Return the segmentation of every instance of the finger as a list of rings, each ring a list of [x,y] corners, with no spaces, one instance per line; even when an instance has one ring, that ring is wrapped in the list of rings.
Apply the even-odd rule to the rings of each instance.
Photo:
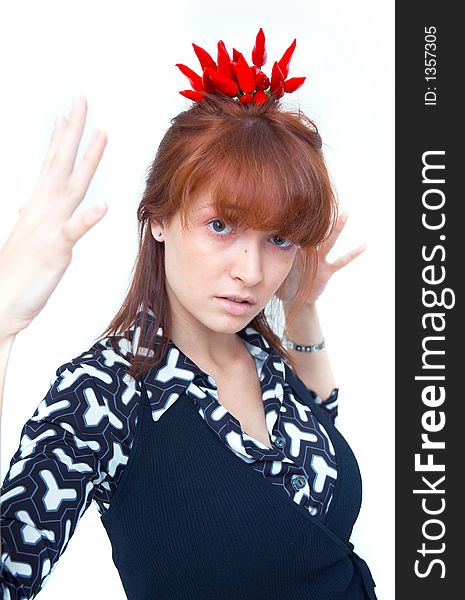
[[[62,211],[66,215],[71,215],[84,197],[102,157],[107,141],[107,137],[106,132],[102,129],[96,129],[93,133],[85,152],[79,164],[74,170],[66,186],[66,190],[69,201],[58,204],[57,209]]]
[[[344,227],[346,223],[348,217],[348,213],[349,212],[345,211],[339,215],[339,216],[335,226],[329,237],[321,244],[320,249],[320,254],[324,259],[333,247]]]
[[[333,271],[336,271],[348,264],[358,256],[366,249],[366,243],[349,252],[343,256],[337,259],[331,263],[331,267]]]
[[[87,208],[79,214],[74,215],[66,221],[62,228],[62,235],[66,243],[73,245],[99,221],[103,218],[107,211],[108,207],[105,202],[102,204],[97,204]]]
[[[58,144],[60,138],[67,122],[66,118],[63,114],[59,114],[56,120],[54,128],[51,135],[49,145],[43,164],[43,170],[50,164],[55,154]]]
[[[59,141],[58,147],[52,162],[52,166],[55,172],[56,179],[62,182],[66,180],[72,172],[85,124],[87,112],[87,102],[85,97],[82,95],[73,99],[72,107],[71,108],[67,125]]]
[[[48,175],[52,163],[54,158],[62,135],[67,123],[67,119],[63,114],[59,114],[56,120],[54,128],[51,135],[48,148],[42,164],[38,179],[34,188],[33,193],[41,186],[44,180]]]

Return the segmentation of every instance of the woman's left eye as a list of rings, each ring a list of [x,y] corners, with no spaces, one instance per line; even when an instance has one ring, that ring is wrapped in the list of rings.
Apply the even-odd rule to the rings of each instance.
[[[286,243],[284,244],[277,244],[278,247],[286,250],[291,249],[293,246],[293,242],[289,240],[278,235],[274,235],[273,237]]]

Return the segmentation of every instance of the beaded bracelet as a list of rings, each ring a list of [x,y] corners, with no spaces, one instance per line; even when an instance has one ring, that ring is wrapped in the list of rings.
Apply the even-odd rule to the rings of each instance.
[[[314,352],[323,349],[325,346],[325,342],[324,338],[321,342],[314,344],[308,345],[298,344],[292,341],[287,338],[286,334],[284,334],[284,343],[287,348],[301,352]]]

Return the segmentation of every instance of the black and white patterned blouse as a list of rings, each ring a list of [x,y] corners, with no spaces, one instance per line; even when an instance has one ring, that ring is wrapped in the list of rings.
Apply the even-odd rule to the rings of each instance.
[[[81,517],[93,499],[101,515],[107,510],[128,461],[138,420],[140,384],[127,374],[132,340],[141,333],[137,326],[118,342],[119,349],[116,353],[109,344],[109,338],[100,339],[87,351],[59,367],[48,392],[22,430],[19,448],[12,458],[1,491],[2,553],[0,567],[0,582],[3,600],[33,598],[42,588],[72,536]],[[316,420],[308,406],[298,401],[284,378],[285,371],[282,358],[254,328],[246,327],[238,333],[255,360],[261,388],[267,428],[274,448],[269,448],[241,430],[239,421],[219,404],[215,381],[198,367],[171,342],[163,365],[148,372],[145,379],[154,421],[158,421],[178,398],[189,399],[197,406],[199,414],[231,450],[316,518],[321,518],[327,511],[331,501],[337,473],[334,449],[323,425]],[[313,392],[316,402],[323,405],[333,423],[337,415],[338,391],[337,387],[324,402]]]

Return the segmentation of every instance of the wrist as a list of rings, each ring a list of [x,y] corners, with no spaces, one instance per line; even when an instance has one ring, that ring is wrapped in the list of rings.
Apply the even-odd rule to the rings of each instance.
[[[310,343],[300,344],[293,340],[289,339],[286,331],[284,331],[284,340],[283,338],[284,346],[289,350],[293,350],[297,352],[302,352],[306,353],[311,352],[316,352],[322,350],[325,346],[325,342],[324,337],[320,342],[316,343],[308,344]]]
[[[300,309],[299,310],[299,314],[304,313],[310,313],[316,311],[316,302],[312,302],[310,303],[304,303]],[[292,301],[282,301],[282,302],[284,313],[288,314],[290,312]]]
[[[18,330],[14,329],[11,319],[4,316],[5,312],[4,314],[0,309],[0,344],[5,344],[16,337]]]
[[[297,344],[308,345],[319,344],[323,339],[323,333],[321,328],[317,311],[315,304],[305,304],[302,308],[292,320],[288,320],[286,312],[285,311],[284,330],[284,335],[289,340]]]
[[[9,349],[13,343],[15,339],[17,334],[15,333],[8,333],[0,332],[0,354],[4,349],[8,348]]]

